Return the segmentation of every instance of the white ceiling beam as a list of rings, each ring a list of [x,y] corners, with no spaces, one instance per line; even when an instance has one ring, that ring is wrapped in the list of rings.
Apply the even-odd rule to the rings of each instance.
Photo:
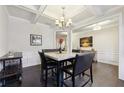
[[[122,8],[124,8],[124,6],[119,6],[114,8],[113,8],[107,11],[106,10],[106,14],[105,12],[104,15],[97,17],[93,18],[89,19],[91,18],[81,21],[80,23],[74,25],[76,26],[72,29],[75,30],[76,30],[84,27],[95,23],[98,22],[100,21],[98,20],[102,21],[100,20],[108,20],[106,19],[117,17],[120,13]],[[116,11],[119,10],[119,12]],[[94,21],[93,22],[93,20],[94,20]]]
[[[83,33],[87,32],[85,33],[89,32],[92,32],[97,30],[87,29],[79,28],[81,29],[76,30],[78,31],[73,31],[73,33],[83,32]],[[117,27],[118,25],[118,23],[113,23],[115,24],[110,24],[106,26],[102,26],[102,29],[106,29],[114,27]]]
[[[20,5],[15,5],[15,7],[22,9],[28,12],[30,12],[36,14],[37,14],[37,11],[27,7]]]
[[[43,13],[45,10],[47,6],[48,5],[41,5],[37,12],[37,13],[35,17],[34,19],[33,17],[32,23],[35,24],[36,24],[38,20],[40,17],[41,15],[42,17]]]
[[[15,7],[22,9],[28,12],[34,13],[36,15],[35,18],[32,18],[31,23],[33,23],[33,20],[35,24],[37,21],[37,19],[39,19],[39,15],[42,16],[43,16],[49,19],[54,20],[56,19],[54,18],[49,16],[42,13],[40,13],[44,11],[43,5],[39,7],[41,8],[38,9],[39,11],[31,9],[31,8],[26,7],[22,5],[16,5]],[[36,21],[34,21],[35,19]]]
[[[94,24],[98,22],[99,22],[113,18],[117,17],[121,14],[119,13],[111,15],[105,15],[103,16],[90,19],[88,20],[87,18],[88,22],[87,20],[84,24],[83,20],[82,23],[75,25],[76,26],[72,29],[75,30],[75,31],[84,27],[87,26]]]

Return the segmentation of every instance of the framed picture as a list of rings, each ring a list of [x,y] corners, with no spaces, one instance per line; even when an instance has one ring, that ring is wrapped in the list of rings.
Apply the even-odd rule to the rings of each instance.
[[[42,35],[30,34],[30,45],[33,46],[41,46],[42,44]]]
[[[90,37],[86,37],[80,38],[80,47],[92,47],[93,45],[93,39],[92,41],[93,37],[91,35]]]

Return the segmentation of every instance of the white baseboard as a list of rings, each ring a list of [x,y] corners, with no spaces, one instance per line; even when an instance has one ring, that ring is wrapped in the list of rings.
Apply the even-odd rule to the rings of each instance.
[[[32,64],[23,66],[23,68],[34,66],[39,65],[41,64],[39,63],[35,64]]]
[[[118,66],[119,64],[119,62],[109,61],[102,60],[98,60],[98,62],[108,64]]]

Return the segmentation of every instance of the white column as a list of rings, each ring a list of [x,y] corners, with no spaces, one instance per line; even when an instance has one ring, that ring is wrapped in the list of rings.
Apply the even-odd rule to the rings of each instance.
[[[53,44],[54,44],[53,48],[56,49],[57,47],[56,36],[56,32],[58,31],[54,31],[53,34]]]
[[[68,30],[67,33],[68,33],[67,36],[67,51],[68,53],[72,53],[72,30]]]
[[[120,79],[124,80],[124,9],[123,9],[122,13],[119,18],[119,79]]]

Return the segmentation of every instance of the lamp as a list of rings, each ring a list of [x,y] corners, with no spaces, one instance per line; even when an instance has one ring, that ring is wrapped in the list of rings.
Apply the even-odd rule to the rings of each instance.
[[[58,26],[60,28],[65,29],[66,27],[70,27],[72,24],[72,19],[66,19],[65,16],[64,11],[65,7],[62,7],[63,13],[61,17],[59,18],[61,19],[56,19],[55,22],[56,26]]]

